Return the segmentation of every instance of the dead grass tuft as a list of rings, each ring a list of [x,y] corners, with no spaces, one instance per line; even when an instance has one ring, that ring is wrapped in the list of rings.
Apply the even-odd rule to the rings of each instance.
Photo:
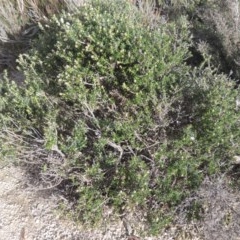
[[[37,24],[40,22],[47,22],[52,15],[60,13],[62,10],[73,11],[80,7],[87,0],[48,0],[50,1],[42,0],[1,0],[0,17],[0,74],[5,69],[9,70],[15,74],[17,66],[16,60],[20,54],[26,52],[30,45],[31,41],[37,34],[39,29]],[[17,73],[18,76],[22,74]],[[15,79],[14,75],[13,77],[14,81]],[[17,76],[17,82],[19,79]]]

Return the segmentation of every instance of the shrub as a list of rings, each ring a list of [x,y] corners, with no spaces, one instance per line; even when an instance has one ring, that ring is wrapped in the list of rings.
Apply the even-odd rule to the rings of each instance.
[[[211,60],[212,64],[217,68],[219,72],[224,72],[225,74],[229,74],[237,81],[239,81],[239,75],[240,77],[239,68],[239,0],[232,0],[220,1],[212,0],[210,1],[200,1],[199,3],[189,16],[192,24],[192,30],[196,47],[195,51],[199,56],[199,51],[203,56],[206,52],[211,56]]]
[[[47,25],[41,27],[42,34],[34,41],[30,52],[19,57],[19,62],[26,79],[22,86],[17,86],[6,77],[1,83],[1,95],[0,108],[2,133],[0,137],[2,157],[14,157],[39,167],[43,180],[62,187],[66,186],[71,188],[71,195],[77,198],[76,214],[85,222],[96,222],[102,218],[104,206],[112,206],[115,212],[122,213],[129,209],[141,211],[143,219],[147,219],[151,230],[156,231],[171,218],[172,211],[179,202],[201,183],[203,176],[218,172],[226,167],[229,158],[237,151],[239,134],[238,113],[235,108],[235,100],[237,91],[233,89],[232,83],[223,75],[218,75],[210,68],[191,68],[185,64],[189,54],[188,49],[191,45],[187,21],[181,18],[181,28],[172,23],[150,26],[143,15],[132,5],[124,1],[93,1],[83,6],[77,13],[63,13],[60,18],[54,16]]]
[[[16,69],[16,60],[20,54],[25,52],[29,47],[29,43],[37,36],[39,28],[37,27],[38,22],[45,22],[54,14],[58,14],[64,9],[71,11],[80,6],[84,3],[84,0],[60,0],[62,1],[54,0],[47,1],[45,0],[5,0],[1,0],[0,17],[0,73],[1,75],[4,69],[8,69],[10,72],[15,73]],[[12,74],[12,76],[14,79],[16,74]]]

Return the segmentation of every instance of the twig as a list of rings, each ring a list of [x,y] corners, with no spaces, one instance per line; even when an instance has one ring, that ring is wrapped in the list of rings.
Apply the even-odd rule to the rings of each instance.
[[[108,141],[107,144],[108,145],[119,151],[119,155],[118,162],[117,161],[116,166],[119,164],[122,158],[123,152],[123,148],[121,146],[114,143],[110,141]]]

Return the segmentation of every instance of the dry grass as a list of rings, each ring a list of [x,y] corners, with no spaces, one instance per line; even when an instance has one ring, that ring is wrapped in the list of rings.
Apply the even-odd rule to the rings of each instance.
[[[29,48],[29,44],[33,38],[37,35],[38,31],[38,22],[46,22],[52,15],[60,13],[63,10],[72,11],[81,6],[85,1],[85,0],[17,0],[1,0],[0,17],[0,73],[5,69],[11,70],[12,76],[14,80],[17,75],[16,81],[20,80],[19,79],[19,74],[16,70],[16,60],[20,54],[25,52]]]
[[[2,6],[0,9],[0,14],[1,32],[0,41],[7,41],[6,35],[14,35],[19,33],[26,24],[31,24],[36,23],[40,21],[46,20],[54,14],[56,14],[60,12],[64,9],[69,11],[81,6],[85,1],[85,0],[37,0],[2,0]]]

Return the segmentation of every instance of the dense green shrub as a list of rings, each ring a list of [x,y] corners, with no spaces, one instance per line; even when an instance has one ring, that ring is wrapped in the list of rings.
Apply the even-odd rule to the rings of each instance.
[[[124,1],[92,1],[73,14],[63,13],[60,18],[53,17],[47,25],[41,27],[42,34],[33,43],[32,50],[19,58],[20,67],[26,78],[24,84],[19,86],[5,78],[1,83],[1,95],[0,108],[2,133],[0,137],[1,153],[2,157],[16,157],[39,166],[43,174],[50,181],[57,178],[64,184],[70,184],[78,201],[78,213],[80,218],[87,222],[102,219],[103,205],[112,206],[117,213],[129,209],[138,209],[151,224],[152,229],[156,229],[171,216],[171,210],[200,183],[204,175],[214,173],[225,168],[229,159],[237,150],[239,134],[238,113],[235,108],[236,91],[229,80],[223,75],[217,75],[210,67],[206,69],[192,69],[184,63],[189,56],[188,50],[191,45],[187,21],[181,18],[181,28],[170,23],[152,27],[135,7]]]

